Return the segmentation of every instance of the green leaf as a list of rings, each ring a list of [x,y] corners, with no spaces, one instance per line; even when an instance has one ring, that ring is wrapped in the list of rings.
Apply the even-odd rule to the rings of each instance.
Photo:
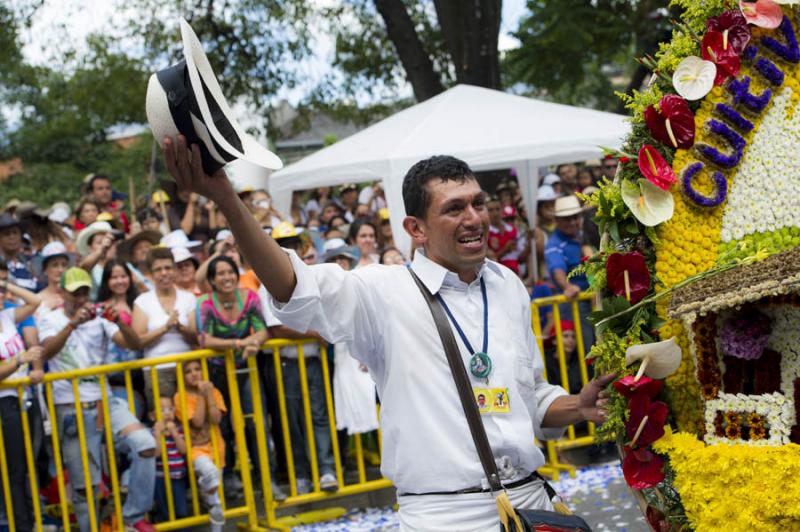
[[[610,236],[615,243],[620,243],[622,239],[621,239],[619,231],[618,222],[615,220],[610,220],[608,224],[608,231]]]

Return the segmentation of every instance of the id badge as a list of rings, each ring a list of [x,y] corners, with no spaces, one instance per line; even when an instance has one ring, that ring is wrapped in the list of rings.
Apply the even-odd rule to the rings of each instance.
[[[506,414],[510,412],[510,401],[508,393],[508,388],[491,388],[492,400],[491,412],[498,414]]]
[[[474,387],[473,392],[480,414],[492,413],[497,414],[506,414],[510,412],[510,404],[508,392],[508,388],[492,388]]]

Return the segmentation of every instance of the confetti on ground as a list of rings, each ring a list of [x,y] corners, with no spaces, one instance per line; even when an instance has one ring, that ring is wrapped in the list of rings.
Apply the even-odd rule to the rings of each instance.
[[[573,511],[584,518],[594,531],[635,532],[646,532],[648,528],[625,482],[618,461],[577,469],[575,479],[563,474],[558,481],[552,483],[554,488]],[[353,509],[344,516],[336,520],[293,528],[293,532],[353,532],[392,531],[400,529],[397,516],[390,507],[361,510]]]
[[[305,525],[292,528],[293,532],[357,532],[390,531],[399,530],[399,522],[396,514],[390,506],[385,508],[369,508],[365,510],[359,510],[355,509],[350,511],[345,515],[338,519],[326,522],[309,525]]]
[[[552,484],[561,497],[574,512],[584,518],[594,531],[637,532],[645,532],[649,529],[631,493],[624,480],[618,460],[611,462],[578,469],[574,479],[565,474]]]

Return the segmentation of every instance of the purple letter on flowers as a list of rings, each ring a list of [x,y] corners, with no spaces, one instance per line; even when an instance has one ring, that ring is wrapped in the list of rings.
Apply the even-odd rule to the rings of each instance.
[[[703,162],[695,162],[688,165],[682,173],[681,184],[682,191],[687,198],[698,206],[703,207],[715,207],[721,204],[725,200],[727,193],[727,181],[725,177],[721,172],[717,171],[713,173],[712,178],[715,184],[715,192],[714,196],[710,197],[704,195],[695,190],[692,184],[693,179],[704,167]]]

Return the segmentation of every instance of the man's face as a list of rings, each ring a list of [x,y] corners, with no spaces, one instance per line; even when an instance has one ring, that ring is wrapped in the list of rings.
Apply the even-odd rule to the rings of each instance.
[[[5,254],[11,256],[16,255],[21,249],[22,242],[21,237],[21,232],[19,226],[13,226],[0,229],[0,247]]]
[[[82,287],[72,292],[70,292],[63,288],[60,289],[61,295],[65,305],[65,309],[68,315],[72,315],[79,309],[89,301],[90,291],[89,287]]]
[[[142,229],[150,231],[160,232],[160,223],[157,217],[147,217],[142,224]]]
[[[577,167],[573,164],[564,164],[559,169],[558,174],[562,182],[568,186],[574,186],[577,181]]]
[[[112,190],[110,181],[106,179],[95,179],[92,184],[92,188],[91,192],[97,202],[104,206],[110,204],[112,199]]]
[[[490,222],[493,226],[498,227],[502,224],[502,210],[501,203],[497,201],[492,201],[487,203],[486,207],[488,211]]]
[[[354,189],[349,189],[341,194],[341,198],[342,204],[348,208],[352,208],[357,205],[358,195],[358,191]]]
[[[422,240],[429,258],[454,272],[468,272],[474,269],[485,260],[489,223],[489,215],[485,204],[486,194],[475,179],[470,179],[462,183],[455,180],[444,181],[435,179],[426,184],[431,200],[425,219],[418,220],[422,233]]]
[[[575,214],[575,215],[563,217],[555,217],[556,225],[559,230],[567,236],[574,237],[578,235],[582,227],[582,218],[580,214]]]

